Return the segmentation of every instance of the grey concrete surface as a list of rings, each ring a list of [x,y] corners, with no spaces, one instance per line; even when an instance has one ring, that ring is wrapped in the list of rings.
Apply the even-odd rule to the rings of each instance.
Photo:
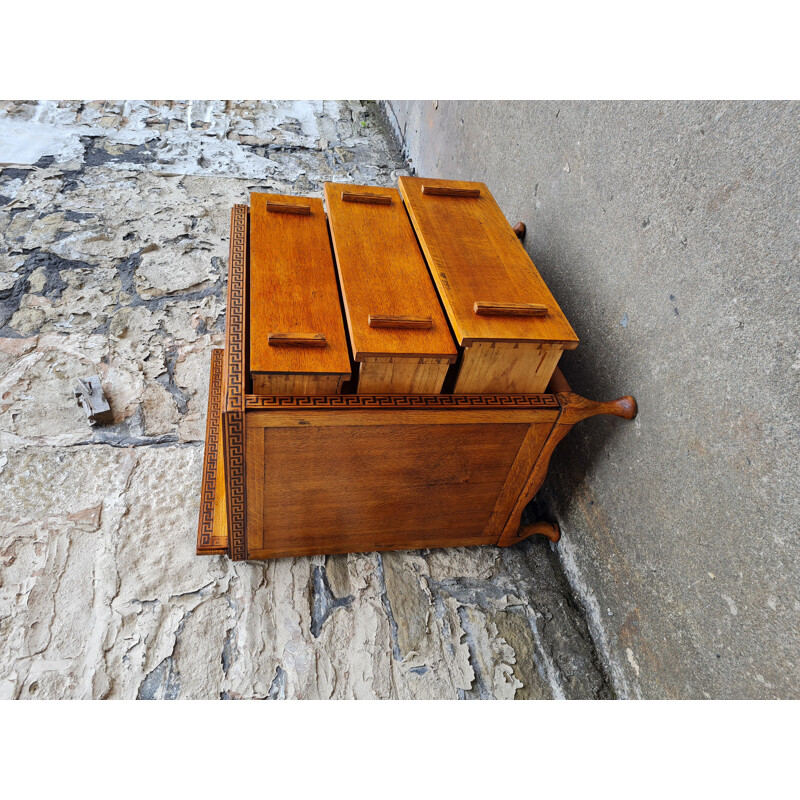
[[[800,548],[798,414],[800,363],[798,336],[798,103],[721,102],[387,102],[382,105],[417,175],[486,181],[509,220],[528,224],[526,248],[582,340],[579,349],[562,357],[562,370],[577,392],[599,400],[633,393],[641,409],[634,423],[598,417],[578,425],[557,451],[544,494],[565,530],[559,553],[619,696],[657,698],[800,698]]]

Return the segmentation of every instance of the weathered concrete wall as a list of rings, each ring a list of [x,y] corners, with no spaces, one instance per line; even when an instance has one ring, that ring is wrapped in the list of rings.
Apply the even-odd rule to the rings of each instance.
[[[388,114],[418,175],[486,181],[510,221],[528,223],[527,249],[582,340],[578,350],[562,358],[562,369],[576,391],[598,399],[634,393],[641,409],[634,425],[601,417],[580,424],[558,450],[546,489],[566,533],[557,550],[588,613],[595,638],[620,695],[654,697],[800,697],[800,500],[798,415],[800,364],[798,345],[798,105],[794,103],[650,103],[390,102]]]
[[[210,349],[222,345],[229,210],[252,190],[319,195],[326,179],[390,185],[402,163],[362,103],[1,103],[0,112],[0,696],[17,698],[418,697],[602,697],[610,695],[586,628],[547,542],[527,542],[507,552],[486,548],[232,564],[226,558],[194,556]],[[71,394],[76,377],[99,373],[114,411],[115,425],[92,429]]]

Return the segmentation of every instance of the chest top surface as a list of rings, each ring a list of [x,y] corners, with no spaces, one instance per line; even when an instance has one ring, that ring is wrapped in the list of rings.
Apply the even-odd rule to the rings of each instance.
[[[251,195],[250,228],[250,283],[249,287],[250,337],[250,368],[252,372],[344,374],[350,372],[350,361],[327,225],[321,199],[255,193]]]
[[[398,191],[390,188],[331,183],[325,183],[325,195],[334,247],[354,357],[357,361],[369,356],[413,356],[445,358],[454,361],[457,353],[446,318]]]
[[[400,190],[444,304],[459,344],[466,346],[476,342],[534,342],[549,343],[568,350],[577,347],[578,338],[484,183],[401,177],[399,181]]]

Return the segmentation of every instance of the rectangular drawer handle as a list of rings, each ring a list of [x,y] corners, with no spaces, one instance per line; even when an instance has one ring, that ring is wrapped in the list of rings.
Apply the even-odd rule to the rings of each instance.
[[[370,314],[368,317],[369,326],[373,328],[391,328],[414,329],[428,329],[432,327],[432,318],[430,317],[399,315],[378,315]]]
[[[299,204],[289,204],[267,201],[266,206],[269,212],[294,214],[305,215],[311,215],[311,208],[309,205]]]
[[[392,200],[391,196],[385,195],[379,195],[359,193],[343,191],[341,195],[342,201],[375,204],[387,205],[391,204]]]
[[[546,305],[534,303],[517,303],[476,301],[474,304],[474,313],[478,315],[503,316],[544,316],[548,313],[548,309]]]
[[[465,198],[480,198],[480,189],[455,188],[445,187],[439,187],[423,185],[421,194],[428,195],[447,196]]]
[[[268,334],[268,346],[293,346],[316,347],[326,347],[326,338],[324,334],[318,333],[286,333],[272,332]]]

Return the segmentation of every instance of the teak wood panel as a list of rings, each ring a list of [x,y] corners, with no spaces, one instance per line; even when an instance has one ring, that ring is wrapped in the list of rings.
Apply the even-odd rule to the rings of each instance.
[[[483,544],[497,541],[496,526],[487,530],[501,494],[509,512],[516,495],[505,486],[521,446],[533,429],[535,438],[543,443],[553,423],[532,427],[528,422],[475,424],[456,420],[461,414],[438,412],[450,420],[449,424],[410,424],[413,413],[405,412],[405,420],[391,420],[384,415],[385,424],[316,425],[313,420],[299,427],[247,426],[248,490],[248,552],[250,558],[273,558],[295,555]],[[340,416],[321,412],[318,417]]]
[[[521,408],[517,410],[497,408],[472,409],[467,407],[445,409],[423,408],[403,408],[395,409],[385,408],[380,410],[348,408],[323,410],[305,409],[295,407],[290,410],[273,409],[265,412],[248,409],[247,420],[247,430],[265,427],[368,427],[409,424],[445,427],[456,424],[484,425],[488,424],[555,423],[560,409],[538,408]]]
[[[448,325],[399,193],[396,189],[333,183],[326,183],[324,188],[334,248],[354,357],[357,362],[369,357],[387,356],[434,357],[455,362],[457,353]],[[370,323],[370,317],[382,317],[380,327]],[[425,327],[414,323],[414,319],[425,320]],[[360,201],[342,199],[359,196]],[[383,202],[367,202],[376,198]]]
[[[321,199],[253,193],[251,197],[250,226],[250,270],[249,293],[250,368],[254,380],[259,373],[335,376],[345,379],[350,376],[350,360],[326,220]],[[269,342],[269,334],[317,334],[324,337],[324,346],[318,346],[319,337],[309,345],[287,344],[284,337],[275,337]],[[329,379],[322,382],[329,388],[333,385]],[[302,209],[304,213],[291,213],[293,209]]]
[[[440,392],[450,366],[449,359],[394,357],[365,358],[359,366],[358,383],[358,394],[388,393],[397,394],[435,394]]]
[[[544,392],[563,352],[560,348],[544,346],[532,343],[497,343],[477,342],[465,349],[453,391],[457,393],[537,393]]]
[[[532,342],[558,344],[564,349],[573,349],[579,340],[485,184],[422,178],[400,177],[399,186],[458,342],[462,346],[481,341]],[[487,308],[501,310],[504,303],[512,309],[521,304],[546,305],[547,313],[520,317],[518,308],[508,315],[481,312]],[[448,195],[449,190],[478,192],[476,196]]]
[[[335,375],[285,374],[273,374],[253,373],[252,380],[254,393],[268,396],[277,395],[287,396],[298,395],[323,395],[338,394],[347,376]]]

